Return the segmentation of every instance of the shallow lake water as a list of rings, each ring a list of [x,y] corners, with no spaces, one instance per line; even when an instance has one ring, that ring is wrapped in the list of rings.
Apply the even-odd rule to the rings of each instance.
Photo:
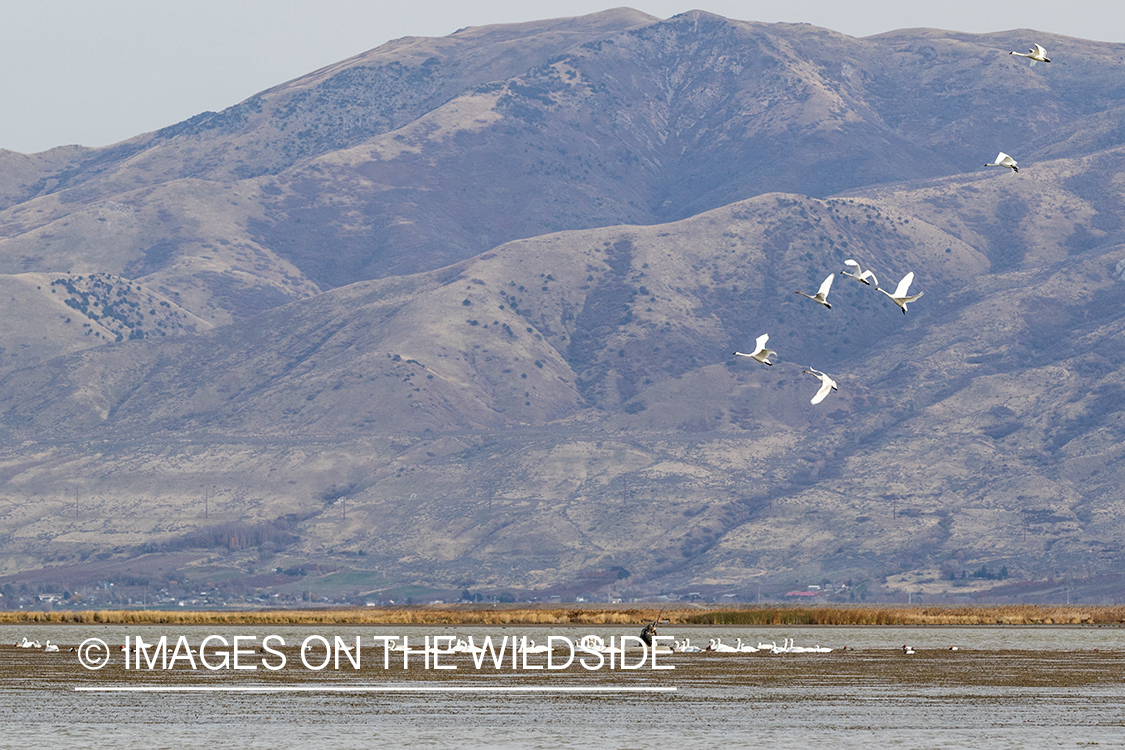
[[[591,627],[184,626],[0,626],[1,745],[18,746],[53,738],[69,748],[293,747],[522,748],[650,748],[656,745],[801,748],[824,745],[836,748],[895,747],[934,748],[1125,747],[1125,629],[1088,627],[943,627],[939,628],[663,627],[660,632],[704,646],[713,637],[727,644],[794,641],[798,646],[831,646],[832,653],[758,654],[689,653],[660,656],[657,664],[675,669],[584,669],[576,663],[564,670],[531,669],[546,658],[539,654],[516,666],[476,668],[470,656],[443,657],[455,670],[426,669],[423,657],[416,655],[405,670],[399,660],[384,670],[385,653],[372,636],[408,636],[411,646],[435,635],[500,639],[524,636],[543,644],[551,634],[577,643],[584,634],[605,638],[636,635],[638,628]],[[167,635],[170,649],[182,635],[195,649],[209,635],[243,636],[243,667],[255,663],[257,670],[191,668],[182,652],[174,669],[125,669],[118,644],[141,637],[147,644]],[[362,645],[360,669],[343,659],[340,668],[309,669],[300,662],[300,646],[310,635]],[[98,671],[85,669],[67,648],[95,636],[112,645],[109,665]],[[288,658],[284,669],[264,669],[258,644],[269,634],[280,637],[271,644]],[[62,644],[59,653],[11,647],[24,637]],[[327,654],[315,637],[309,660],[315,667]],[[910,644],[917,653],[904,655],[901,645]]]

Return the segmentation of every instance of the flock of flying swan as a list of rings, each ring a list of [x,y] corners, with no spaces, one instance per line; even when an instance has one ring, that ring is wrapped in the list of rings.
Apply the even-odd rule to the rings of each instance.
[[[909,295],[909,289],[914,279],[914,272],[910,271],[900,280],[894,292],[890,292],[880,287],[877,277],[870,269],[864,269],[855,259],[846,259],[843,264],[855,271],[843,270],[842,274],[868,286],[874,283],[876,290],[884,294],[906,314],[908,305],[923,296],[923,292]],[[830,392],[839,388],[837,382],[823,372],[810,367],[802,371],[819,379],[821,385],[810,401],[814,405],[823,402]],[[766,348],[769,334],[761,334],[756,340],[756,348],[750,353],[735,351],[734,355],[753,359],[765,365],[773,365],[769,358],[778,352]],[[831,305],[827,300],[835,276],[834,272],[824,280],[814,295],[799,290],[794,292],[830,309]],[[1038,62],[1051,63],[1044,48],[1036,43],[1026,54],[1013,51],[1008,54],[1029,58],[1031,67]],[[1018,162],[1005,152],[999,152],[994,160],[984,165],[1010,168],[1014,172],[1018,173]]]
[[[922,296],[922,292],[913,295],[909,295],[909,288],[914,278],[914,272],[909,272],[903,277],[893,293],[879,287],[877,276],[869,269],[865,271],[856,260],[848,259],[843,262],[847,267],[854,267],[855,272],[842,271],[842,274],[848,276],[865,285],[870,286],[872,281],[876,284],[875,289],[889,297],[905,314],[909,303],[913,302]],[[801,371],[817,378],[821,384],[809,403],[816,405],[824,401],[831,391],[838,391],[838,385],[835,380],[822,371],[810,367]],[[769,338],[769,334],[762,334],[756,340],[755,349],[749,353],[734,351],[734,355],[753,359],[763,364],[771,366],[775,363],[769,359],[778,352],[765,347]],[[832,273],[824,280],[815,295],[800,291],[794,292],[830,309],[832,305],[826,301],[836,274]]]

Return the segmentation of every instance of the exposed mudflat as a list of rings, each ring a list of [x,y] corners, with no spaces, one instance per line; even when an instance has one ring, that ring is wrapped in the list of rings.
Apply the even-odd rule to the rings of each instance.
[[[440,663],[457,669],[426,668],[423,654],[413,654],[404,670],[401,652],[391,652],[389,669],[369,630],[341,632],[344,642],[362,638],[359,669],[341,655],[340,668],[311,669],[301,662],[301,636],[284,634],[286,666],[275,671],[264,668],[263,659],[276,666],[281,657],[247,648],[239,663],[256,669],[192,669],[182,653],[173,669],[126,668],[116,642],[104,669],[88,671],[68,649],[84,631],[54,628],[63,646],[58,654],[0,645],[0,686],[5,694],[0,726],[12,745],[48,736],[66,738],[71,747],[143,748],[209,744],[238,747],[368,747],[373,743],[404,747],[631,747],[667,741],[682,743],[722,742],[736,746],[802,747],[825,741],[835,747],[868,747],[877,743],[914,747],[1125,746],[1125,634],[1074,628],[1043,633],[1034,629],[912,630],[912,642],[931,643],[957,638],[984,643],[1003,639],[1013,648],[922,647],[910,656],[897,647],[871,647],[871,641],[902,640],[903,630],[788,630],[802,646],[814,640],[836,647],[831,653],[759,654],[686,653],[657,656],[657,664],[674,670],[585,669],[576,663],[563,670],[531,669],[547,662],[541,653],[495,668],[490,658],[478,669],[470,655],[441,656]],[[319,643],[306,650],[306,661],[316,667],[327,655]],[[216,644],[206,657],[212,665],[221,663],[224,650]],[[699,630],[688,634],[704,643],[719,631]],[[737,637],[756,644],[762,631],[747,631]],[[862,645],[846,652],[837,644],[845,637]],[[412,645],[424,639],[421,629],[409,633]],[[172,692],[125,692],[120,689],[160,689]],[[632,650],[625,659],[632,666],[640,653]],[[551,659],[565,662],[566,652],[555,651]],[[524,633],[486,633],[496,639]],[[542,644],[547,631],[529,633]],[[725,643],[738,630],[721,630]],[[194,633],[187,638],[197,649],[201,639]],[[580,631],[564,633],[576,642]]]

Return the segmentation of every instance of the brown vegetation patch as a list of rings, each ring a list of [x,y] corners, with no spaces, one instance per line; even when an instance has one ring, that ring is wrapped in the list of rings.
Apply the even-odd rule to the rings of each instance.
[[[256,625],[263,624],[308,625],[331,624],[479,625],[502,624],[559,625],[626,625],[652,622],[658,618],[672,624],[757,625],[907,626],[911,625],[1125,625],[1125,606],[1043,607],[1029,605],[988,607],[902,607],[896,608],[840,607],[803,608],[767,607],[702,611],[698,608],[663,610],[655,608],[447,608],[407,607],[319,610],[275,610],[229,612],[207,611],[111,610],[94,611],[0,612],[0,624],[27,623],[198,624]]]

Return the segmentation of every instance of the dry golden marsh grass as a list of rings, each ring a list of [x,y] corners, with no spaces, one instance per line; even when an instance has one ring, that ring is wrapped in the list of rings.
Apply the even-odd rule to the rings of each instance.
[[[1025,605],[986,607],[760,607],[711,609],[689,608],[663,609],[656,607],[620,608],[462,608],[406,607],[320,610],[276,610],[231,612],[135,610],[0,612],[0,624],[41,623],[71,623],[227,625],[353,625],[376,624],[422,625],[437,624],[480,625],[505,624],[548,625],[636,625],[660,618],[674,624],[892,626],[917,625],[1088,625],[1125,624],[1125,606],[1045,606]]]

